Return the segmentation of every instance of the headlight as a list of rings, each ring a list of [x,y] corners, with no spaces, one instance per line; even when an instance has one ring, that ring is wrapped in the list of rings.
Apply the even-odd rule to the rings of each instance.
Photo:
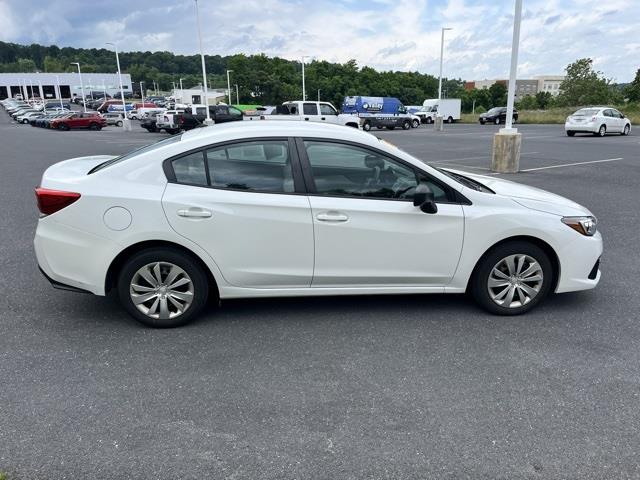
[[[562,222],[579,233],[586,236],[592,236],[596,233],[597,229],[597,218],[592,216],[585,216],[581,217],[563,217]]]

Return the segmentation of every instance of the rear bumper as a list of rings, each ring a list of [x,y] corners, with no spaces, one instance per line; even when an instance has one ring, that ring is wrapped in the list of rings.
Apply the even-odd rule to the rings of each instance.
[[[589,123],[579,124],[567,122],[565,124],[565,131],[580,133],[594,133],[598,131],[598,127],[593,123]]]

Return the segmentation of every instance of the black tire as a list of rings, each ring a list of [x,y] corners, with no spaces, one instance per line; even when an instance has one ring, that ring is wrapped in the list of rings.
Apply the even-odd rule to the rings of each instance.
[[[89,129],[92,130],[98,130],[99,125],[96,123],[92,123],[89,125]]]
[[[66,124],[64,123],[62,123],[58,125],[58,129],[63,131],[67,131],[69,130],[69,126]]]
[[[20,123],[24,124],[28,124],[30,122],[26,119],[25,119]]]
[[[117,290],[120,302],[124,308],[131,316],[144,325],[156,328],[171,328],[185,325],[196,317],[202,310],[207,303],[209,288],[206,274],[196,260],[190,256],[176,249],[159,247],[138,252],[128,259],[119,272],[117,283]],[[165,262],[176,265],[186,272],[191,280],[193,288],[193,299],[191,305],[181,314],[172,318],[162,319],[149,317],[139,310],[133,302],[130,292],[130,285],[137,271],[144,266],[156,262]]]
[[[480,118],[479,122],[482,126],[483,125],[485,124],[485,120],[481,119]]]
[[[449,116],[447,120],[447,123],[452,124],[454,121],[452,117],[453,116]]]
[[[469,284],[469,291],[477,303],[484,309],[491,313],[498,315],[517,315],[527,312],[539,304],[548,294],[554,280],[554,271],[551,261],[546,253],[537,245],[524,241],[511,241],[495,247],[485,254],[479,261],[475,268]],[[523,305],[510,308],[500,305],[491,298],[488,285],[490,275],[495,266],[503,259],[509,256],[519,254],[526,255],[534,259],[542,269],[542,283],[539,287],[537,295]]]
[[[390,130],[394,130],[395,128],[395,126],[387,126],[386,129]]]
[[[123,122],[121,121],[117,121],[116,124],[117,127],[121,127],[123,126]]]
[[[412,122],[412,126],[413,128],[417,128],[420,126],[421,122],[418,120],[414,119]]]
[[[411,127],[411,123],[407,120],[405,120],[402,124],[402,129],[405,130],[409,130]]]
[[[568,131],[566,132],[567,136],[571,137],[575,136],[575,133],[577,132],[573,131]]]
[[[594,133],[594,136],[604,137],[606,134],[606,127],[604,124],[600,126],[598,131]]]
[[[622,132],[621,133],[622,136],[626,136],[629,135],[630,131],[630,125],[628,124],[626,124]]]
[[[363,127],[362,127],[364,131],[368,131],[367,132],[371,130],[371,123],[369,122],[364,122]]]
[[[375,127],[379,130],[381,130],[385,127],[382,125],[378,125]]]
[[[501,122],[500,117],[496,117],[494,120],[495,125],[499,125]]]
[[[430,124],[434,123],[433,122],[432,118],[430,116],[426,118],[426,122],[424,123]]]

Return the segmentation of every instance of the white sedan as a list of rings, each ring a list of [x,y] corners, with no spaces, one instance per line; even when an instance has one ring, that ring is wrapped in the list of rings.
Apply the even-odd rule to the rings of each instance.
[[[589,210],[563,197],[505,180],[434,168],[368,133],[335,125],[286,122],[236,122],[188,131],[119,157],[101,156],[74,158],[48,167],[36,192],[40,214],[35,239],[35,250],[41,270],[55,287],[101,295],[115,289],[125,309],[140,322],[157,327],[181,326],[197,315],[211,298],[229,298],[414,293],[470,293],[482,307],[495,314],[521,314],[539,304],[549,292],[565,292],[595,288],[600,279],[599,261],[603,241]]]
[[[626,116],[614,108],[606,107],[589,107],[580,109],[573,114],[567,117],[565,124],[565,131],[568,136],[573,136],[577,133],[590,133],[598,136],[603,137],[608,133],[614,133],[624,135],[629,135],[631,128],[631,122]]]

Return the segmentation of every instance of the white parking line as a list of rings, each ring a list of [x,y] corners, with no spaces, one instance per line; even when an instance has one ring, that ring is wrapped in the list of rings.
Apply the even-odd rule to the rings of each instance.
[[[543,170],[548,169],[560,168],[573,166],[586,165],[590,164],[610,162],[619,161],[624,159],[624,157],[618,157],[620,158],[615,158],[598,160],[582,162],[578,162],[566,164],[554,165],[542,167],[533,168],[520,170],[520,172],[527,172]]]

